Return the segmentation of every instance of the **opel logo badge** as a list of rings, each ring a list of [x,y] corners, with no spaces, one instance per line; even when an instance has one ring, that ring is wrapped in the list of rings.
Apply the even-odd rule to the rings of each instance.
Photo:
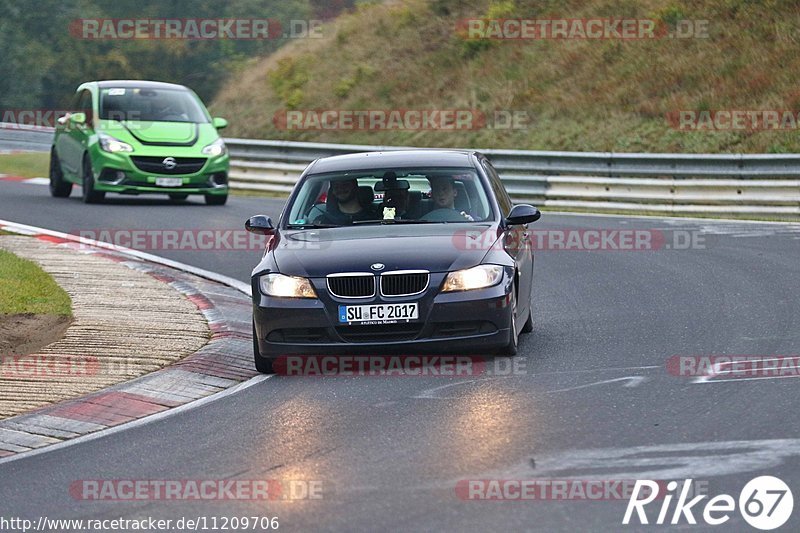
[[[371,269],[377,271],[383,270],[385,267],[385,265],[381,263],[375,263],[371,265]]]
[[[166,157],[162,162],[163,167],[168,170],[172,170],[176,168],[177,167],[177,163],[174,157]]]

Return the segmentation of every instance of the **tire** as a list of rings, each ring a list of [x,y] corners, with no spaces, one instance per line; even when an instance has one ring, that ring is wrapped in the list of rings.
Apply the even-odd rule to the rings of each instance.
[[[49,188],[51,196],[64,198],[69,197],[72,191],[73,185],[71,182],[64,180],[63,173],[55,148],[52,148],[50,154],[49,177]]]
[[[82,194],[83,202],[87,204],[99,203],[102,202],[105,196],[105,192],[97,191],[94,190],[94,178],[90,159],[87,153],[85,154],[83,159],[82,170]]]
[[[205,197],[205,201],[207,205],[211,205],[220,206],[225,204],[227,200],[228,196],[227,194],[223,195],[214,195],[206,194]]]
[[[184,193],[170,193],[169,196],[170,200],[174,203],[177,203],[185,201],[188,197],[188,194]]]
[[[530,308],[528,318],[523,327],[521,331],[521,333],[525,334],[529,333],[533,331],[533,329],[532,308],[531,310]]]
[[[259,373],[268,374],[274,374],[273,365],[273,360],[261,356],[255,329],[255,325],[253,323],[252,331],[253,347],[255,368]]]
[[[508,344],[499,351],[499,355],[509,356],[513,356],[517,355],[519,338],[516,329],[517,320],[516,313],[516,296],[512,296],[511,314],[510,337]],[[512,294],[516,294],[513,291]]]

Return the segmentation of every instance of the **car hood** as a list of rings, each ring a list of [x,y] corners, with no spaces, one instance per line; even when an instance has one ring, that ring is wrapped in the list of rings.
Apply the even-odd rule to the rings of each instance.
[[[197,142],[200,129],[206,130],[206,126],[213,129],[211,125],[182,122],[136,121],[132,120],[118,121],[105,120],[103,124],[103,130],[109,134],[127,143],[134,139],[143,144],[168,145],[190,146]]]
[[[489,232],[497,232],[497,225],[490,223],[470,224],[437,224],[365,226],[307,230],[284,230],[272,246],[271,252],[277,267],[284,274],[307,277],[323,277],[331,273],[348,272],[370,272],[373,264],[381,262],[384,266],[383,271],[424,269],[433,272],[442,272],[468,268],[479,264],[487,252],[486,246],[465,246],[465,237],[468,233],[485,235]]]

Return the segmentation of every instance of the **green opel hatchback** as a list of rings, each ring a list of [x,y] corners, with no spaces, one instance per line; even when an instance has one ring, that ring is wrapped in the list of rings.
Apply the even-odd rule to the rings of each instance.
[[[106,193],[137,194],[162,193],[177,202],[185,200],[190,194],[203,195],[208,205],[223,205],[227,201],[229,160],[228,152],[218,131],[228,125],[225,119],[211,117],[199,97],[191,90],[181,85],[148,81],[100,81],[83,83],[77,90],[72,112],[58,119],[51,151],[49,178],[51,195],[58,197],[69,197],[74,183],[80,185],[84,203],[101,203]]]

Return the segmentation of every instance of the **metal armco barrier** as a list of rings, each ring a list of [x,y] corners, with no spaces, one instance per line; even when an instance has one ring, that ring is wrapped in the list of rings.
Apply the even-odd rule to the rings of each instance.
[[[518,201],[528,201],[547,208],[609,212],[754,217],[800,219],[800,155],[790,154],[761,155],[739,154],[722,155],[694,154],[634,154],[628,153],[527,151],[486,149],[481,151],[491,159],[512,197]],[[318,157],[368,151],[404,150],[410,147],[331,144],[241,139],[225,139],[232,157],[231,187],[282,193],[289,191],[306,165]]]
[[[512,197],[518,201],[527,201],[546,208],[608,212],[754,217],[800,220],[800,154],[652,154],[502,150],[480,150],[492,160]],[[230,184],[235,189],[287,194],[306,165],[318,157],[368,151],[397,151],[411,147],[332,144],[226,138],[231,157]],[[9,140],[30,145],[29,149],[48,150],[52,137],[50,128],[24,128],[14,125],[0,124],[0,141]]]

